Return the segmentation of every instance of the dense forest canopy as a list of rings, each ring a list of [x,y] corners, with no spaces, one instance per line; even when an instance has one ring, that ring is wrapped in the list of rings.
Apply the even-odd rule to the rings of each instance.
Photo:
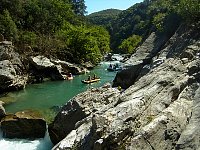
[[[128,52],[127,49],[131,49],[141,43],[137,41],[134,43],[128,42],[132,36],[137,35],[139,39],[145,40],[146,37],[153,31],[163,32],[171,34],[182,21],[193,22],[199,21],[200,11],[200,2],[197,0],[145,0],[142,2],[134,5],[126,10],[123,11],[113,17],[107,18],[107,25],[102,18],[106,18],[109,12],[105,11],[97,13],[89,15],[88,18],[91,22],[98,25],[102,25],[109,31],[111,38],[111,43],[110,45],[112,50],[116,52],[125,53],[130,52],[134,52],[134,49]]]
[[[105,10],[93,13],[87,16],[86,16],[88,21],[93,24],[94,24],[106,27],[108,29],[109,29],[111,25],[111,21],[115,19],[122,11],[117,9],[109,9]]]
[[[86,16],[86,8],[84,0],[0,0],[0,34],[4,36],[5,39],[12,40],[19,53],[27,55],[35,55],[40,54],[58,58],[64,60],[79,63],[90,61],[93,63],[98,63],[104,54],[110,51],[110,46],[113,52],[128,53],[134,53],[136,47],[153,31],[170,34],[182,21],[191,22],[196,22],[200,20],[200,4],[198,0],[145,0],[142,2],[134,5],[128,9],[123,11],[112,9],[102,11]]]
[[[105,29],[101,27],[88,25],[85,20],[83,15],[85,14],[86,8],[84,0],[17,0],[0,0],[0,33],[8,40],[12,40],[17,48],[18,52],[28,55],[41,54],[46,55],[50,57],[54,57],[77,63],[89,61],[93,63],[97,63],[101,60],[102,56],[110,50],[109,45],[110,41],[110,37],[108,33]]]

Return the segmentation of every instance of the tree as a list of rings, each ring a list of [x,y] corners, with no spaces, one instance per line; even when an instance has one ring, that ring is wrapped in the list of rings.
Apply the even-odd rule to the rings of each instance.
[[[87,8],[85,4],[85,0],[70,0],[71,4],[72,4],[72,8],[75,14],[78,15],[79,15],[83,16],[86,12],[86,8]]]
[[[137,35],[132,35],[132,36],[124,40],[123,40],[121,44],[118,48],[121,49],[122,54],[123,53],[127,53],[132,54],[135,50],[136,48],[142,40],[142,37]]]
[[[3,34],[5,38],[10,39],[14,39],[15,41],[18,37],[18,31],[15,23],[11,17],[9,12],[8,10],[4,10],[2,15],[0,15],[0,33],[2,33]]]
[[[189,21],[195,22],[200,20],[200,4],[199,0],[180,0],[180,2],[178,6],[177,11],[182,17],[183,15],[183,18]]]

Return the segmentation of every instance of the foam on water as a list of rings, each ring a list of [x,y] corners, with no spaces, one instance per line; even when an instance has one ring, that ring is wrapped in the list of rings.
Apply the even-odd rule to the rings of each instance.
[[[4,138],[2,137],[2,133],[0,130],[0,149],[3,150],[50,150],[53,146],[53,145],[50,140],[48,133],[46,133],[45,137],[43,139],[39,139],[31,141],[30,140],[14,139],[10,139]]]

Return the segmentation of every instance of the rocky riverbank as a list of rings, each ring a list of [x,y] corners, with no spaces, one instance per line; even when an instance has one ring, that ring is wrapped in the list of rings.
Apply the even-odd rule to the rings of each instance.
[[[39,55],[35,56],[27,56],[19,55],[16,51],[15,53],[15,48],[12,43],[13,42],[5,41],[0,41],[0,93],[4,93],[5,92],[19,90],[25,88],[26,84],[36,83],[45,81],[46,80],[65,80],[67,75],[67,74],[71,73],[74,75],[82,74],[89,71],[86,68],[81,65],[74,64],[67,62],[55,59],[51,59],[44,56]],[[86,66],[90,66],[87,68],[92,68],[93,66],[92,64],[88,63],[83,65]]]
[[[199,138],[199,108],[200,58],[200,32],[199,23],[191,25],[182,24],[172,36],[161,39],[157,33],[152,33],[146,40],[137,50],[135,54],[126,62],[127,66],[132,66],[128,69],[118,73],[114,81],[114,86],[120,86],[126,90],[121,91],[108,85],[103,87],[89,90],[76,96],[67,103],[58,114],[53,122],[49,127],[50,138],[55,145],[54,149],[58,150],[71,149],[99,150],[108,149],[134,149],[138,150],[145,149],[161,150],[182,149],[199,149],[200,145]]]

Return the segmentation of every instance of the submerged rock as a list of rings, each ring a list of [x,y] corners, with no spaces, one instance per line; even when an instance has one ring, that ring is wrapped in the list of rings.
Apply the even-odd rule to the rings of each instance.
[[[46,123],[44,119],[34,112],[27,111],[23,111],[21,112],[17,112],[16,114],[12,115],[6,115],[1,121],[1,129],[3,133],[3,137],[6,138],[14,138],[31,139],[40,138],[44,138],[46,130]]]

